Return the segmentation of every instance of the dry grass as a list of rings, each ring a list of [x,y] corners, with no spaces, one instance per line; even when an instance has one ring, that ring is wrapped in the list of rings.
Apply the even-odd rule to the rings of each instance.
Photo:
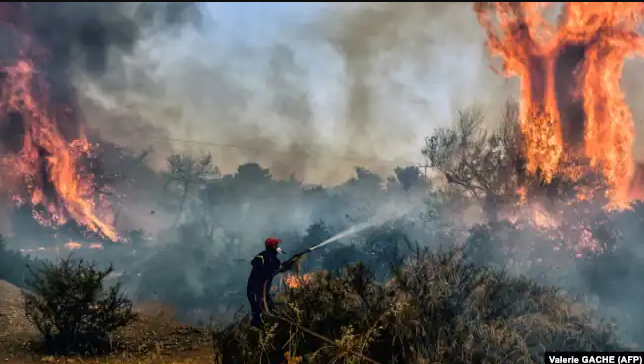
[[[131,327],[126,328],[120,337],[115,337],[115,345],[111,353],[102,357],[58,356],[41,355],[33,349],[32,341],[37,337],[14,337],[12,341],[7,343],[7,348],[11,351],[2,351],[0,359],[8,363],[35,363],[39,362],[62,363],[196,363],[213,363],[211,342],[205,331],[179,326],[174,327],[140,322]]]
[[[213,364],[213,357],[211,353],[195,353],[188,357],[170,357],[158,354],[152,354],[135,357],[127,357],[85,358],[43,357],[38,361],[42,363],[63,364],[89,364],[93,363],[98,364],[207,364]]]

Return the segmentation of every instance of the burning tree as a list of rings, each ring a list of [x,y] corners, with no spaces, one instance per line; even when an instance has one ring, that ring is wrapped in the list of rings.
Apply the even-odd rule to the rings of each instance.
[[[502,76],[520,78],[520,98],[517,107],[507,107],[499,130],[487,131],[481,128],[482,115],[473,111],[461,112],[454,128],[438,130],[428,141],[424,152],[431,165],[443,173],[450,184],[463,189],[480,202],[488,224],[482,231],[503,231],[505,235],[526,236],[525,228],[535,229],[564,251],[578,257],[588,252],[610,251],[618,239],[606,210],[628,207],[636,196],[633,184],[638,181],[632,154],[634,134],[633,121],[618,84],[625,57],[641,52],[644,42],[637,30],[644,14],[644,6],[640,3],[566,3],[555,25],[546,20],[543,3],[477,3],[474,9],[486,32],[488,48],[492,54],[500,57],[503,63]]]
[[[500,57],[503,62],[502,74],[507,77],[520,77],[521,97],[519,122],[525,143],[526,170],[548,183],[558,176],[578,181],[587,170],[596,169],[606,180],[608,197],[612,206],[623,206],[630,201],[629,191],[634,172],[632,149],[634,134],[633,120],[619,86],[624,60],[627,56],[641,53],[644,49],[644,39],[637,31],[644,14],[644,3],[583,3],[575,2],[565,3],[555,26],[546,20],[543,11],[548,3],[499,2],[495,3],[475,3],[475,11],[487,34],[487,44],[491,53]],[[496,13],[499,31],[494,29],[492,12]]]
[[[47,40],[50,35],[44,34],[42,29],[35,29],[32,20],[38,15],[27,3],[1,3],[0,29],[4,46],[0,55],[0,153],[0,179],[3,191],[18,205],[30,207],[33,217],[43,225],[57,227],[72,221],[86,230],[109,240],[116,241],[120,238],[113,225],[111,207],[106,199],[97,199],[95,177],[91,171],[91,166],[84,163],[93,150],[74,112],[71,86],[59,81],[67,77],[66,70],[57,68],[68,59],[60,57],[61,49],[49,49]],[[100,39],[100,27],[85,30]],[[53,3],[49,9],[54,12],[61,4]]]

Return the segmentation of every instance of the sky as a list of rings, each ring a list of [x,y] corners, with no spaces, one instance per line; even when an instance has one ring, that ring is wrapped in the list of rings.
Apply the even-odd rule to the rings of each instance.
[[[320,10],[328,6],[327,3],[283,2],[211,2],[202,4],[204,8],[215,18],[218,30],[217,36],[221,37],[224,42],[240,42],[251,45],[259,46],[278,41],[281,35],[280,28],[288,27],[289,23],[306,23],[315,19]]]

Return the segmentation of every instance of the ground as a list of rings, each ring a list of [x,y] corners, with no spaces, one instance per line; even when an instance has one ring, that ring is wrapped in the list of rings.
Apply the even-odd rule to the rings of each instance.
[[[89,362],[98,363],[212,363],[212,347],[207,330],[176,323],[171,309],[161,304],[149,303],[136,306],[135,310],[140,314],[139,319],[115,334],[114,341],[117,348],[112,355],[99,358],[56,358],[37,354],[32,348],[31,344],[37,337],[37,331],[27,320],[24,314],[22,297],[20,289],[6,282],[0,280],[0,360],[7,364],[30,363],[64,363],[68,364]]]

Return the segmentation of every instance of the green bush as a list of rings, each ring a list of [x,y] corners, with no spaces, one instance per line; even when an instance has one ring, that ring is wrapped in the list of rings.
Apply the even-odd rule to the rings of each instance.
[[[32,270],[33,278],[28,283],[32,293],[25,293],[25,312],[27,317],[37,328],[42,335],[44,347],[47,351],[59,354],[75,353],[80,354],[93,354],[109,348],[110,333],[134,319],[131,302],[122,293],[118,284],[105,289],[103,280],[113,271],[112,267],[102,270],[96,268],[95,263],[87,263],[81,259],[74,259],[70,256],[56,264],[43,262],[39,270]]]
[[[544,350],[617,350],[612,325],[592,319],[590,312],[569,300],[555,288],[540,286],[525,278],[513,278],[501,272],[463,261],[459,250],[436,254],[420,250],[412,261],[393,270],[394,280],[379,284],[362,264],[350,266],[338,274],[316,272],[308,284],[286,291],[287,303],[276,309],[275,316],[260,333],[248,327],[249,319],[245,317],[222,329],[212,329],[218,363],[253,363],[284,362],[284,352],[305,358],[307,363],[366,363],[370,360],[381,363],[486,363],[497,362],[532,363],[541,361]]]

